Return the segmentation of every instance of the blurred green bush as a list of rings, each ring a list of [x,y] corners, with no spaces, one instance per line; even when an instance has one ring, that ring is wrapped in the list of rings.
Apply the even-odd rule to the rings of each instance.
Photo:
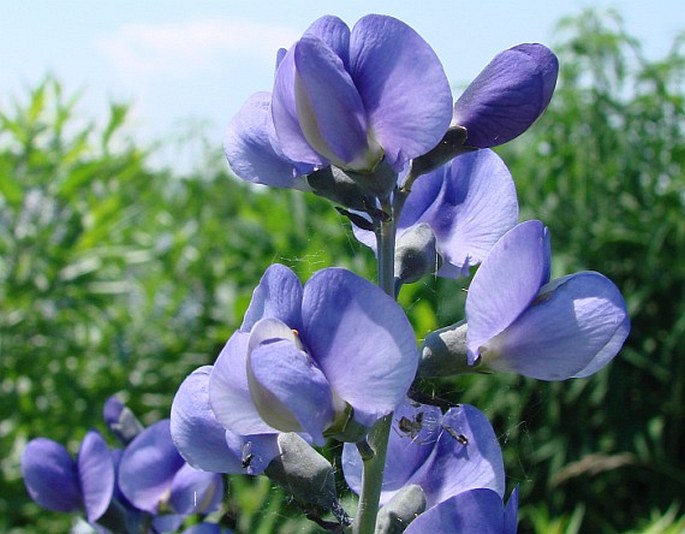
[[[298,193],[254,188],[229,176],[224,164],[208,162],[201,175],[181,176],[149,168],[149,154],[124,136],[127,106],[112,105],[108,122],[104,126],[82,121],[75,111],[78,99],[64,96],[58,81],[49,78],[22,101],[0,114],[0,336],[1,396],[0,450],[2,477],[0,488],[0,532],[26,523],[43,532],[66,531],[59,514],[44,514],[50,520],[34,523],[38,508],[29,502],[20,478],[19,458],[27,439],[43,435],[74,447],[90,426],[101,427],[101,408],[107,396],[118,393],[149,423],[167,416],[174,391],[188,372],[214,360],[224,342],[240,322],[256,282],[269,264],[276,261],[291,265],[304,279],[323,266],[339,263],[371,276],[372,256],[351,238],[344,222],[325,201]]]
[[[276,261],[288,264],[305,279],[314,271],[335,263],[373,278],[373,256],[352,238],[347,223],[324,201],[304,193],[254,188],[230,177],[217,153],[208,154],[202,170],[182,175],[150,167],[150,152],[126,136],[127,106],[113,104],[106,124],[84,121],[77,111],[77,97],[65,96],[57,80],[48,79],[10,109],[0,109],[0,465],[0,531],[65,532],[72,519],[43,511],[29,501],[20,478],[19,458],[27,439],[44,435],[74,448],[89,427],[102,427],[99,416],[104,399],[117,392],[148,424],[167,415],[174,391],[189,370],[212,361],[242,317],[253,288],[267,265]],[[647,60],[615,16],[587,12],[560,25],[561,81],[549,110],[529,133],[500,151],[517,181],[523,218],[540,218],[551,228],[555,275],[588,268],[607,274],[622,289],[631,311],[633,330],[626,346],[611,366],[591,379],[551,384],[510,376],[476,376],[422,384],[435,402],[470,402],[485,410],[493,421],[504,451],[510,483],[522,487],[521,531],[576,532],[586,527],[598,532],[676,525],[685,489],[685,353],[683,347],[685,328],[685,142],[683,138],[685,57],[678,41],[663,60]],[[288,499],[264,481],[233,477],[228,511],[240,507],[239,532],[295,532],[302,525],[287,518]],[[419,336],[461,318],[466,281],[427,280],[404,289],[400,297]]]

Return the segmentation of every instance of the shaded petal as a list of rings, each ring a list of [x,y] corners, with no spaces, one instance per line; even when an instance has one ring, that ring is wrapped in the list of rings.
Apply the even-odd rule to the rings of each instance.
[[[424,222],[430,225],[437,237],[438,251],[446,262],[437,274],[441,276],[467,276],[469,268],[481,262],[504,233],[515,225],[518,217],[518,205],[514,183],[510,173],[503,161],[491,150],[480,150],[461,155],[439,169],[421,177],[415,184],[404,208],[400,224],[413,219],[413,224]],[[428,204],[431,195],[433,200]]]
[[[119,484],[122,492],[131,503],[142,510],[152,513],[156,513],[159,502],[168,492],[176,472],[184,465],[184,461],[176,449],[171,439],[169,419],[158,422],[147,428],[131,442],[124,452],[119,465]]]
[[[350,45],[350,72],[363,101],[369,121],[372,135],[383,148],[387,162],[397,171],[410,159],[428,152],[441,140],[449,125],[452,117],[452,98],[449,83],[440,62],[432,48],[409,26],[394,18],[380,15],[368,15],[359,20],[352,30]]]
[[[37,438],[30,441],[24,450],[21,460],[21,466],[24,483],[31,498],[42,507],[50,510],[62,512],[74,512],[80,510],[82,506],[83,498],[79,483],[77,465],[65,448],[61,444],[46,438]]]
[[[308,171],[284,156],[273,144],[274,135],[271,114],[271,94],[264,92],[254,93],[245,103],[230,123],[224,139],[224,151],[229,164],[236,175],[249,182],[287,188],[294,187],[301,188],[306,184],[300,176]]]
[[[303,133],[310,146],[320,154],[339,167],[357,170],[371,170],[382,156],[377,149],[371,151],[367,138],[367,120],[362,100],[341,58],[325,43],[321,39],[305,36],[293,47],[296,72],[295,79],[295,100],[298,119]]]
[[[300,349],[303,348],[299,338],[298,330],[294,330],[280,320],[273,318],[265,318],[258,321],[252,328],[248,343],[248,361],[252,352],[263,343],[272,342],[280,340],[286,340]],[[246,370],[250,372],[249,365]]]
[[[296,98],[296,81],[297,75],[295,61],[295,44],[285,55],[280,62],[277,69],[271,103],[272,121],[279,148],[287,158],[297,161],[308,163],[317,167],[327,166],[330,162],[310,146],[302,130],[298,113]]]
[[[223,427],[239,435],[264,434],[274,434],[278,432],[263,420],[254,403],[249,388],[247,378],[247,361],[249,333],[240,331],[233,334],[221,352],[211,372],[209,384],[209,397],[212,410],[217,420]]]
[[[412,522],[404,532],[408,534],[421,534],[429,532],[439,533],[444,532],[476,532],[480,534],[500,534],[504,533],[503,506],[502,499],[496,492],[486,489],[475,489],[456,495],[421,514]]]
[[[110,396],[105,403],[103,410],[103,417],[104,421],[108,427],[118,423],[122,412],[125,406],[121,400],[116,396]]]
[[[476,488],[489,488],[501,496],[505,488],[504,469],[501,450],[493,429],[486,416],[474,407],[469,405],[460,405],[448,410],[445,414],[440,425],[442,431],[439,435],[432,454],[429,459],[409,482],[421,485],[426,496],[428,509],[457,494]]]
[[[226,431],[226,441],[229,447],[233,450],[240,447],[241,453],[241,460],[243,472],[252,475],[257,475],[262,473],[273,459],[280,453],[278,445],[278,434],[276,433],[244,436],[240,436],[229,431]]]
[[[253,293],[250,304],[246,312],[241,327],[241,331],[250,331],[257,321],[266,318],[274,318],[297,330],[301,330],[302,326],[301,313],[302,291],[302,285],[292,270],[280,264],[272,264],[265,272]]]
[[[223,477],[218,474],[198,470],[185,463],[176,474],[171,485],[169,501],[171,507],[175,512],[186,515],[195,513],[209,514],[219,509],[224,494]]]
[[[441,196],[445,183],[449,178],[448,170],[450,165],[445,163],[434,170],[419,177],[413,184],[409,195],[403,207],[398,225],[398,232],[426,220],[425,214],[432,208]],[[369,232],[372,236],[374,232]]]
[[[494,369],[512,371],[527,376],[543,380],[562,380],[567,378],[588,376],[608,363],[619,351],[629,332],[630,324],[625,303],[618,289],[609,279],[596,272],[582,272],[559,279],[545,286],[532,304],[514,323],[498,336],[486,344],[487,350],[493,350],[494,361],[486,363]]]
[[[355,420],[365,426],[370,426],[376,419],[390,412],[403,401],[416,372],[418,356],[413,330],[400,306],[378,287],[366,280],[344,269],[329,268],[316,273],[305,286],[303,300],[303,340],[312,357],[323,371],[334,393],[354,407]]]
[[[558,60],[550,50],[541,44],[522,44],[498,54],[468,87],[456,103],[454,109],[454,122],[467,128],[467,145],[482,148],[500,145],[520,135],[543,113],[552,97],[558,73]]]
[[[400,490],[427,459],[432,451],[442,429],[440,424],[443,416],[439,407],[411,402],[407,402],[397,409],[393,416],[392,433],[389,442],[382,492],[383,503],[393,496],[384,494],[388,490]]]
[[[237,474],[242,473],[241,461],[242,455],[241,444],[234,448],[229,448],[225,438],[226,430],[217,420],[211,408],[209,397],[209,382],[212,366],[205,366],[197,369],[186,378],[175,395],[171,408],[170,430],[173,442],[184,459],[193,467],[213,472]]]
[[[349,52],[350,32],[349,28],[340,18],[330,15],[326,15],[316,20],[303,34],[316,37],[325,42],[336,54],[342,61],[345,66],[349,66]]]
[[[232,530],[222,527],[220,524],[203,522],[191,526],[184,530],[182,534],[231,534]]]
[[[126,507],[129,514],[134,513],[131,511],[136,510],[132,503],[130,503],[126,497],[121,491],[119,481],[119,466],[124,450],[119,448],[110,450],[113,462],[115,475],[115,483],[113,495],[113,499],[114,499],[120,502]]]
[[[424,405],[407,401],[393,413],[393,422],[386,457],[380,501],[381,505],[385,505],[396,493],[406,486],[408,482],[429,456],[442,429],[440,423],[443,415],[437,406]],[[355,444],[345,443],[343,450],[342,461],[344,475],[349,487],[356,493],[360,494],[363,463]]]
[[[89,522],[95,522],[103,515],[108,508],[113,495],[115,480],[114,461],[105,441],[98,432],[91,430],[86,434],[80,448],[77,461],[79,475],[86,513]]]
[[[267,423],[283,432],[307,432],[317,444],[322,445],[326,442],[322,434],[332,420],[334,415],[331,390],[326,378],[304,351],[300,350],[288,339],[262,343],[251,352],[248,361],[248,379],[253,398],[262,417]]]
[[[153,532],[164,533],[169,533],[176,532],[182,526],[185,516],[181,514],[164,514],[155,516],[152,521]]]
[[[539,221],[532,220],[520,224],[509,231],[496,243],[476,273],[469,288],[465,304],[466,316],[468,324],[467,343],[470,364],[474,362],[484,344],[508,327],[531,303],[544,283],[549,272],[549,240],[547,228]]]
[[[504,512],[504,517],[503,534],[516,534],[517,530],[518,519],[517,514],[518,514],[519,494],[519,488],[517,485],[512,492],[506,505]]]

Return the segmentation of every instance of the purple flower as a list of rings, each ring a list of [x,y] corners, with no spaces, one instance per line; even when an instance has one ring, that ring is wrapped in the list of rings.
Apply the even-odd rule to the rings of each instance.
[[[402,245],[404,235],[408,234],[420,224],[428,224],[435,236],[436,249],[442,260],[442,264],[437,272],[438,276],[453,277],[467,276],[470,268],[483,260],[496,241],[508,230],[515,225],[518,217],[518,206],[515,187],[511,175],[503,161],[492,150],[481,150],[467,153],[420,177],[414,184],[401,213],[398,225],[398,246]],[[373,232],[354,227],[355,236],[363,243],[375,249],[376,244]]]
[[[453,123],[466,128],[467,132],[466,146],[485,148],[500,145],[520,135],[543,113],[550,101],[555,87],[558,73],[558,60],[550,50],[541,44],[521,44],[498,54],[468,87],[454,105]]]
[[[141,432],[143,431],[143,427],[130,409],[116,396],[112,396],[107,399],[103,408],[103,418],[110,431],[125,445],[129,443]]]
[[[426,510],[430,509],[458,494],[477,488],[488,488],[501,498],[504,492],[504,471],[501,451],[492,427],[483,413],[469,405],[460,405],[450,409],[443,415],[438,407],[416,403],[409,401],[395,411],[389,442],[380,499],[381,504],[385,504],[404,487],[411,484],[419,485],[426,496]],[[346,443],[343,452],[343,468],[346,481],[352,490],[358,493],[361,489],[362,461],[354,445]]]
[[[124,451],[119,463],[118,482],[122,493],[131,504],[137,508],[152,514],[157,514],[161,504],[165,502],[173,512],[181,517],[194,513],[209,513],[217,510],[223,497],[223,481],[220,475],[197,470],[186,463],[173,445],[167,419],[158,422],[147,428],[136,437]]]
[[[489,489],[473,489],[468,491],[455,495],[423,513],[413,520],[404,532],[408,534],[420,534],[428,532],[476,532],[484,534],[515,534],[517,530],[518,490],[514,489],[505,508],[501,495]]]
[[[466,340],[469,363],[474,364],[479,360],[487,367],[501,371],[511,371],[540,380],[559,380],[590,376],[608,363],[619,351],[629,333],[630,323],[624,300],[615,285],[600,273],[586,271],[573,274],[550,282],[550,250],[548,230],[540,221],[531,220],[517,225],[498,241],[473,278],[466,299],[467,336]]]
[[[286,157],[282,152],[275,134],[271,112],[271,94],[267,92],[259,92],[252,95],[245,103],[229,125],[224,142],[224,151],[234,173],[241,178],[250,182],[283,188],[309,189],[303,176],[316,170],[314,165],[294,162]]]
[[[213,367],[201,368],[189,376],[177,394],[172,407],[172,428],[175,441],[184,455],[194,458],[198,465],[220,464],[221,451],[225,449],[221,434],[242,437],[243,441],[258,435],[272,440],[280,432],[297,432],[310,441],[324,444],[324,432],[335,434],[351,422],[366,427],[394,409],[402,400],[415,375],[418,357],[412,328],[398,304],[375,285],[343,269],[326,269],[315,274],[304,287],[291,270],[281,265],[272,265],[266,272],[255,291],[241,327],[228,341]],[[212,447],[193,446],[191,436],[194,430],[201,427],[208,428]],[[259,454],[253,448],[248,452],[252,459]],[[278,451],[272,448],[272,459]]]
[[[41,506],[50,510],[64,512],[75,512],[84,510],[90,523],[97,521],[106,511],[112,498],[115,482],[114,462],[106,444],[98,432],[91,430],[86,434],[80,448],[77,459],[75,461],[63,446],[52,440],[45,438],[36,438],[28,443],[22,455],[21,463],[24,482],[31,498]]]
[[[230,125],[224,146],[227,158],[235,172],[245,180],[283,187],[296,187],[298,174],[333,164],[343,169],[361,172],[372,172],[382,159],[397,172],[411,159],[427,152],[439,142],[449,126],[452,115],[452,99],[448,80],[433,50],[412,28],[394,18],[378,15],[369,15],[359,20],[351,31],[345,23],[336,17],[326,16],[316,21],[288,51],[280,52],[273,93],[270,99],[267,92],[254,95]]]
[[[241,436],[225,428],[216,418],[209,401],[209,380],[214,366],[204,366],[197,369],[187,377],[181,385],[172,403],[170,431],[175,445],[179,452],[188,463],[195,468],[218,473],[237,474],[245,473],[254,475],[261,474],[272,459],[278,455],[277,433],[273,431],[259,434]]]

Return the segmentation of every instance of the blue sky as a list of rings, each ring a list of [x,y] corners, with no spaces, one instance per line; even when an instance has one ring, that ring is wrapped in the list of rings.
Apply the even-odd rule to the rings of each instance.
[[[236,1],[232,0],[142,1],[29,0],[0,2],[0,109],[50,72],[62,82],[68,93],[84,91],[80,109],[92,115],[103,116],[111,99],[134,103],[133,130],[140,139],[158,139],[183,130],[190,119],[206,119],[210,141],[220,145],[224,127],[246,98],[257,90],[270,90],[276,49],[289,46],[313,20],[326,13],[336,14],[351,25],[368,12],[390,14],[410,24],[434,47],[454,85],[465,85],[499,51],[519,43],[536,41],[551,45],[555,44],[554,25],[563,15],[576,14],[591,2],[581,1],[527,0],[507,1],[422,0],[418,2],[359,0]],[[685,29],[685,11],[680,0],[634,0],[614,1],[594,0],[591,5],[601,8],[615,7],[623,16],[628,31],[640,39],[648,56],[659,57],[667,51],[678,31]]]

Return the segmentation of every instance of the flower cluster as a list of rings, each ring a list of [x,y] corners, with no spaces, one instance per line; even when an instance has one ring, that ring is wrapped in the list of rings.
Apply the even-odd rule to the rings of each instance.
[[[329,526],[323,515],[332,515],[339,530],[352,521],[337,498],[334,466],[316,450],[330,439],[345,443],[341,463],[347,485],[360,496],[354,532],[516,532],[518,488],[507,494],[500,446],[486,416],[472,405],[457,405],[445,411],[407,397],[416,376],[445,376],[474,371],[512,372],[544,381],[590,376],[608,363],[619,351],[631,327],[623,298],[613,283],[596,272],[582,272],[550,281],[551,257],[549,230],[538,220],[519,222],[515,183],[504,162],[490,148],[518,137],[543,113],[551,98],[559,71],[556,56],[542,44],[522,44],[498,54],[454,103],[445,71],[431,48],[411,27],[389,16],[368,15],[351,28],[334,16],[318,19],[291,48],[278,51],[273,90],[252,95],[229,126],[224,146],[229,165],[240,178],[254,183],[307,190],[331,200],[352,223],[355,237],[375,252],[378,264],[378,286],[342,268],[324,268],[303,284],[292,270],[278,263],[268,268],[254,291],[240,328],[230,336],[214,363],[194,370],[182,383],[171,405],[171,418],[138,433],[114,410],[119,435],[138,434],[122,453],[112,454],[97,433],[87,435],[76,463],[55,443],[37,439],[28,446],[24,460],[26,485],[36,501],[56,511],[84,510],[90,522],[101,522],[114,507],[127,510],[126,521],[160,521],[161,501],[179,524],[185,514],[212,511],[221,499],[216,478],[199,479],[198,472],[265,475],[288,490],[303,506],[309,518]],[[394,299],[403,286],[430,274],[449,278],[468,277],[477,265],[467,296],[463,321],[428,334],[419,350],[407,316]],[[189,488],[205,497],[190,507],[184,496]],[[58,479],[69,491],[50,490]]]
[[[168,419],[160,421],[144,429],[130,411],[115,397],[111,397],[105,405],[104,418],[111,430],[122,442],[123,448],[110,449],[100,433],[92,429],[85,435],[75,461],[61,444],[46,438],[37,438],[29,442],[23,453],[21,465],[25,484],[32,499],[45,508],[56,511],[85,513],[86,520],[101,532],[141,532],[150,529],[154,532],[175,532],[181,527],[186,517],[197,514],[205,516],[219,509],[224,495],[223,481],[219,475],[195,469],[184,461],[172,443]],[[228,533],[215,523],[200,522],[183,530],[184,534],[203,533]]]

